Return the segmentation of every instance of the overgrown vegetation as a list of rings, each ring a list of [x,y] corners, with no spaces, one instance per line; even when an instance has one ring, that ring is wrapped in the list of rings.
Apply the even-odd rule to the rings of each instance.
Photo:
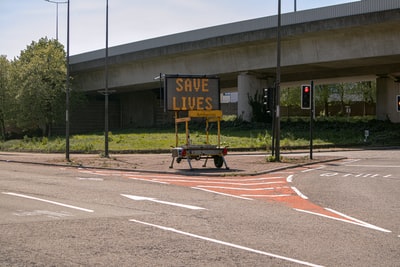
[[[400,136],[399,125],[388,122],[378,121],[368,117],[350,118],[337,118],[319,118],[314,124],[314,138],[313,142],[316,147],[338,147],[349,146],[353,147],[390,146],[400,146]],[[114,153],[125,153],[143,151],[150,151],[154,152],[167,151],[175,144],[174,126],[172,124],[170,128],[134,129],[109,132],[109,150]],[[270,123],[248,123],[235,119],[229,118],[222,122],[221,142],[223,146],[229,146],[230,150],[248,149],[270,149],[272,128]],[[61,136],[55,137],[30,137],[26,136],[22,139],[5,141],[0,143],[0,150],[7,151],[65,152],[65,138]],[[309,121],[304,118],[292,118],[281,121],[281,149],[290,149],[307,148],[309,144]],[[70,139],[70,148],[73,153],[101,153],[104,149],[104,136],[102,132],[82,135],[73,135]],[[191,140],[196,144],[204,143],[206,139],[204,125],[202,120],[191,124]],[[216,133],[218,127],[211,127],[210,143],[216,144],[217,140]],[[179,140],[182,145],[185,139],[185,132],[182,126],[179,132]],[[369,130],[369,136],[365,139],[365,130]]]

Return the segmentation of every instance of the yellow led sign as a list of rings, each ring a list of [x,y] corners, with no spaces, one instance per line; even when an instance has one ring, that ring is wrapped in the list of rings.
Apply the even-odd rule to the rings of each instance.
[[[220,100],[219,79],[216,77],[198,76],[186,75],[184,76],[178,75],[173,76],[165,75],[165,86],[167,98],[167,109],[175,111],[200,110],[216,110],[220,109]]]

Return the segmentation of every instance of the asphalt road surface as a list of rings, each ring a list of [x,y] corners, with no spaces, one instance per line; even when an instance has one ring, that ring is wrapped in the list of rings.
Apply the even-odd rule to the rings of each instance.
[[[265,175],[242,177],[193,177],[173,175],[68,168],[0,162],[0,266],[278,266],[399,266],[400,252],[400,150],[386,150],[382,151],[339,152],[349,158],[341,161],[303,167]]]

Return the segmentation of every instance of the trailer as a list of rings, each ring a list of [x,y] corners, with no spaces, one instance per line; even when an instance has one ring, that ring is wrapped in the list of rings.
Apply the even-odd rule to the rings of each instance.
[[[192,166],[191,161],[205,159],[203,166],[205,168],[209,158],[213,160],[216,168],[221,168],[224,164],[226,169],[229,169],[224,156],[226,156],[228,151],[227,147],[221,147],[220,142],[220,124],[222,117],[222,110],[190,110],[188,113],[188,117],[178,118],[178,112],[175,113],[175,127],[176,145],[172,149],[172,159],[170,168],[172,168],[175,161],[179,164],[183,159],[187,161],[190,168],[192,170]],[[206,126],[206,140],[205,144],[192,144],[190,136],[189,123],[193,118],[205,118]],[[217,145],[213,145],[209,143],[209,123],[216,122],[217,124]],[[179,147],[178,127],[179,123],[185,123],[185,144],[180,146]]]

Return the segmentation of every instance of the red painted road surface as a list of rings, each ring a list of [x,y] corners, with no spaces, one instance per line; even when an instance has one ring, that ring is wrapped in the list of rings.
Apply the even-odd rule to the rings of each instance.
[[[182,186],[217,194],[249,200],[258,200],[271,201],[283,203],[295,210],[332,219],[359,225],[365,227],[372,228],[376,230],[387,231],[333,210],[324,208],[313,203],[304,195],[290,184],[294,174],[301,172],[305,168],[297,168],[289,171],[266,174],[254,176],[229,176],[225,177],[197,176],[186,176],[166,174],[146,174],[135,172],[123,172],[104,170],[80,170],[81,172],[94,174],[104,176],[121,176],[130,179]],[[307,166],[308,169],[313,167]]]

